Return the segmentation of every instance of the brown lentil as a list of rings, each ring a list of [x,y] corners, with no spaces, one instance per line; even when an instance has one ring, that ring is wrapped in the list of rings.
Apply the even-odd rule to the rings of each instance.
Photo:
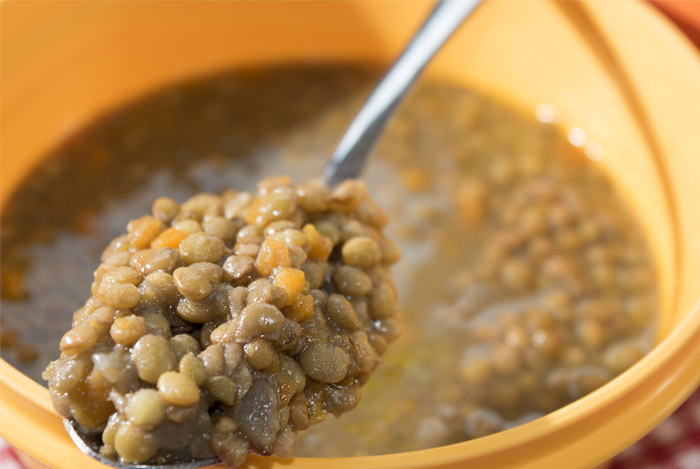
[[[333,293],[329,296],[326,308],[326,314],[334,323],[343,328],[349,330],[355,330],[360,327],[360,323],[353,306],[346,298],[341,295]]]
[[[138,304],[140,296],[138,289],[135,285],[129,284],[107,283],[101,285],[98,289],[96,293],[97,298],[106,305],[118,309],[128,309],[134,307]]]
[[[190,267],[183,267],[176,270],[173,274],[174,280],[180,294],[186,298],[195,301],[202,300],[208,296],[212,288],[211,282],[207,279],[207,275],[197,269]]]
[[[219,216],[205,216],[202,226],[205,232],[213,236],[222,240],[226,244],[230,244],[235,240],[238,229],[237,223],[232,220]]]
[[[182,374],[174,371],[166,371],[160,375],[157,381],[157,385],[158,391],[164,400],[171,404],[182,406],[190,406],[198,402],[200,398],[200,392],[198,387],[194,380],[186,374]]]
[[[195,233],[184,239],[179,245],[180,253],[184,261],[190,264],[198,262],[218,262],[221,257],[224,253],[226,249],[224,243],[221,239],[209,234],[199,233]]]
[[[141,312],[141,316],[145,322],[149,333],[168,338],[171,334],[170,324],[163,314],[155,311],[149,311],[145,312]]]
[[[201,386],[206,378],[206,368],[200,359],[196,357],[194,353],[190,352],[181,358],[179,365],[179,372],[188,376],[193,379],[198,386]]]
[[[323,383],[336,383],[345,378],[347,371],[349,359],[348,354],[342,348],[332,345],[324,343],[312,343],[304,349],[300,355],[300,362],[306,373],[312,378]]]
[[[167,339],[155,335],[149,334],[140,338],[134,346],[131,355],[139,377],[142,381],[152,384],[156,384],[161,374],[174,368],[176,364],[176,359],[171,351]]]
[[[172,337],[169,342],[171,350],[179,363],[184,356],[191,353],[195,355],[199,354],[201,351],[200,345],[196,338],[188,334],[179,334]]]
[[[136,262],[138,270],[144,275],[159,271],[170,273],[176,268],[180,260],[178,252],[176,250],[166,247],[161,247],[154,249],[148,250],[143,253]]]
[[[332,278],[335,285],[341,293],[351,296],[364,296],[371,292],[372,288],[372,281],[369,276],[359,269],[345,265],[334,270]]]
[[[255,267],[255,261],[252,257],[234,255],[227,258],[223,266],[225,280],[229,282],[235,282],[239,280],[248,280],[251,275],[253,275]]]
[[[269,367],[272,363],[275,357],[275,352],[273,347],[268,341],[261,339],[254,339],[245,344],[244,348],[247,361],[253,369],[262,370]]]
[[[72,329],[65,334],[61,340],[59,346],[62,352],[66,354],[67,356],[78,355],[93,347],[99,341],[99,332],[94,328],[88,325],[81,325]]]
[[[343,244],[342,251],[343,260],[346,264],[366,268],[376,265],[381,259],[381,252],[376,241],[366,236],[358,236],[350,239]]]
[[[125,417],[133,424],[140,427],[147,427],[152,428],[162,423],[166,415],[166,403],[161,396],[159,392],[153,389],[143,388],[129,395],[125,410]]]
[[[152,205],[152,211],[154,216],[165,223],[169,223],[180,213],[180,206],[174,200],[167,197],[160,197],[154,201]]]
[[[134,345],[147,331],[147,326],[145,320],[141,317],[133,315],[115,319],[114,322],[110,328],[110,335],[116,344],[129,346]]]
[[[196,220],[188,219],[184,219],[173,224],[173,228],[177,230],[185,233],[191,235],[202,232],[203,230],[200,224]],[[187,236],[184,236],[178,243],[178,248],[181,243]]]
[[[135,426],[130,424],[122,424],[117,431],[114,437],[114,448],[124,462],[136,464],[137,463],[142,463],[147,461],[156,454],[158,448],[154,436]]]
[[[217,400],[228,406],[233,406],[236,398],[236,386],[233,380],[232,380],[226,376],[220,375],[207,378],[205,385],[207,389],[212,395]]]

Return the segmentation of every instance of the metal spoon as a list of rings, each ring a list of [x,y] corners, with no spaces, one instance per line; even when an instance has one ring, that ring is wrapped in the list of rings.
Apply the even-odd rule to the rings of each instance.
[[[480,0],[442,0],[437,5],[409,44],[377,86],[348,128],[332,156],[324,171],[324,178],[329,186],[334,185],[345,179],[358,177],[361,173],[367,158],[388,121],[398,104],[413,84],[418,76],[433,56],[480,2]]]
[[[346,179],[359,177],[369,154],[396,107],[428,62],[481,0],[441,0],[415,35],[412,40],[372,93],[345,133],[324,171],[324,177],[328,185],[334,185]],[[165,465],[125,464],[104,457],[98,452],[102,444],[101,436],[83,431],[75,422],[69,419],[64,419],[64,425],[71,439],[82,452],[106,465],[122,469],[193,469],[219,463],[219,458],[196,460],[191,459]]]
[[[70,419],[64,418],[63,421],[64,426],[73,442],[83,453],[100,462],[106,465],[122,469],[193,469],[213,465],[221,461],[216,457],[205,459],[196,460],[191,458],[173,463],[163,465],[145,464],[132,464],[122,463],[105,457],[100,454],[99,450],[102,445],[102,439],[100,434],[90,433],[85,431],[74,421]]]

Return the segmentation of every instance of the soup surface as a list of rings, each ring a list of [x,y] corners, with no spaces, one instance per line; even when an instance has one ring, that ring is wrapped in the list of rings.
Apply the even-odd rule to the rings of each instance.
[[[376,200],[391,217],[386,233],[398,242],[404,256],[393,270],[400,301],[402,336],[387,350],[382,363],[364,388],[364,398],[354,411],[304,432],[294,454],[309,456],[347,456],[407,451],[457,442],[496,432],[541,416],[589,393],[633,364],[651,347],[657,306],[654,269],[641,230],[603,172],[579,150],[560,137],[553,125],[528,120],[472,92],[438,83],[424,83],[400,111],[387,130],[363,176]],[[3,215],[1,239],[2,311],[2,357],[37,381],[46,365],[59,354],[56,345],[70,326],[73,312],[89,297],[92,274],[108,241],[122,233],[128,221],[147,212],[154,198],[165,194],[181,203],[197,192],[218,193],[230,188],[250,190],[264,177],[286,174],[298,183],[320,173],[338,138],[380,75],[373,69],[348,66],[311,66],[238,71],[170,88],[109,115],[67,141],[17,190]]]

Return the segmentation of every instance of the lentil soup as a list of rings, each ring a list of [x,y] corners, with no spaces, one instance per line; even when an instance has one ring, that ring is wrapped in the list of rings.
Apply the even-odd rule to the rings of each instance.
[[[657,306],[654,269],[641,230],[601,169],[561,137],[554,126],[521,117],[473,92],[436,83],[424,83],[391,123],[364,175],[373,197],[391,216],[385,233],[398,242],[404,256],[394,268],[403,331],[365,387],[365,397],[352,412],[302,433],[295,454],[310,456],[346,456],[407,451],[471,439],[514,426],[550,412],[594,390],[636,362],[651,347]],[[2,217],[2,357],[36,380],[48,363],[59,355],[56,345],[87,296],[101,251],[131,220],[144,214],[158,196],[166,195],[181,203],[198,192],[221,193],[227,189],[252,190],[257,180],[284,173],[299,183],[320,172],[340,134],[379,75],[374,69],[346,66],[311,66],[239,71],[169,88],[108,116],[67,141],[17,190]]]

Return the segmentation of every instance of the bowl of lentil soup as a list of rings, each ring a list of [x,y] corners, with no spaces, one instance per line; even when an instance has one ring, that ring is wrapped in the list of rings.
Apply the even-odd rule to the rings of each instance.
[[[426,227],[445,223],[444,208],[432,200],[440,186],[422,176],[418,150],[432,155],[424,160],[450,161],[448,148],[422,147],[415,140],[416,160],[408,149],[396,147],[423,126],[426,135],[458,139],[476,151],[486,141],[506,140],[519,149],[533,138],[488,123],[519,119],[483,103],[477,96],[456,97],[455,90],[467,87],[529,115],[536,109],[540,121],[557,120],[550,129],[560,129],[597,165],[596,171],[612,176],[621,204],[627,204],[646,238],[650,258],[659,280],[655,347],[630,369],[588,395],[576,387],[576,401],[527,423],[506,406],[494,417],[493,409],[515,397],[497,390],[496,401],[471,410],[459,431],[449,430],[452,408],[436,409],[411,436],[428,436],[410,448],[398,448],[378,458],[349,447],[319,456],[358,456],[352,459],[285,458],[270,463],[303,467],[587,467],[603,461],[635,440],[679,405],[699,381],[700,350],[695,340],[700,319],[696,310],[698,268],[689,257],[700,248],[691,235],[699,230],[694,156],[700,151],[700,142],[691,127],[700,118],[698,58],[681,37],[644,4],[615,3],[486,2],[445,50],[425,79],[450,85],[426,87],[399,118],[379,151],[402,162],[393,172],[391,165],[368,168],[369,188],[379,188],[386,180],[410,194],[420,194],[415,213]],[[3,4],[2,211],[11,210],[10,197],[30,175],[43,174],[49,181],[61,181],[61,169],[52,180],[48,155],[72,132],[109,110],[193,76],[235,68],[252,71],[225,77],[212,98],[231,95],[243,110],[260,104],[264,112],[246,112],[237,118],[255,120],[258,128],[285,129],[282,133],[264,131],[236,139],[237,151],[253,153],[259,161],[237,176],[224,172],[218,184],[243,185],[257,164],[277,173],[290,173],[299,167],[299,158],[330,144],[377,73],[356,67],[285,72],[277,78],[260,72],[262,66],[283,62],[387,63],[430,6],[418,3],[261,4]],[[45,388],[5,361],[18,358],[2,354],[2,435],[24,452],[54,467],[97,466],[75,448],[65,434]],[[108,173],[138,180],[144,174],[171,164],[187,168],[188,184],[210,184],[216,172],[177,162],[210,150],[208,147],[185,150],[142,163],[136,156],[127,162],[137,168],[128,174],[118,166],[105,166],[116,158],[98,138],[62,152],[74,153],[72,170],[82,166],[85,175]],[[215,138],[218,111],[189,107],[203,91],[195,85],[182,96],[164,93],[158,108],[128,115],[134,122],[157,122],[147,133],[167,148],[169,126]],[[501,347],[491,350],[494,361],[481,360],[479,344],[491,347],[489,325],[475,330],[482,340],[457,361],[458,373],[472,389],[484,383],[495,371],[513,369],[513,354]],[[507,181],[510,164],[501,158],[489,166],[490,182],[452,180],[449,184],[461,215],[479,218],[479,199],[504,177]],[[430,243],[415,243],[428,237],[409,222],[394,229],[405,234],[411,248],[406,257],[421,255],[420,244],[444,248],[441,259],[448,259],[456,239],[439,230]],[[399,283],[468,291],[464,286],[485,283],[478,279],[454,275],[454,283],[440,282],[439,269]],[[505,262],[496,288],[519,288],[532,281],[518,262]],[[621,371],[640,357],[632,348],[610,356],[602,374]],[[304,83],[318,83],[319,93],[297,96],[295,110],[302,114],[285,114],[283,106],[273,104],[281,96],[291,100]],[[97,137],[119,136],[127,149],[143,140],[143,130],[121,133],[119,121]],[[437,344],[432,356],[406,356],[413,363],[436,364],[448,357],[452,343]],[[153,119],[172,110],[197,111],[199,127],[188,120]],[[327,126],[310,135],[292,133],[324,112]],[[601,329],[581,323],[580,341],[595,345]],[[595,211],[618,203],[603,181]],[[474,126],[484,131],[467,141],[463,131],[449,133],[450,124]],[[587,212],[565,213],[556,209],[546,214],[559,224]],[[542,392],[526,396],[528,401],[555,408],[572,401],[547,403]],[[269,151],[280,139],[292,140],[284,159]],[[373,433],[359,424],[344,430],[356,441]],[[430,313],[449,325],[455,308],[434,308]],[[591,390],[613,377],[584,375]],[[245,101],[251,90],[268,93],[270,101]],[[523,319],[532,324],[546,324],[551,318],[532,313]],[[536,228],[538,214],[515,217],[521,223]],[[547,196],[551,189],[540,185],[525,187],[536,196]],[[517,318],[501,316],[518,340]],[[386,361],[387,379],[405,364]],[[411,399],[392,410],[411,415]],[[60,280],[52,276],[36,281],[48,288]],[[57,40],[41,43],[39,31],[53,34]],[[528,339],[543,345],[548,337],[533,333]],[[371,402],[380,389],[369,389],[362,400]],[[134,203],[148,209],[150,192]],[[572,232],[556,242],[577,244]],[[537,167],[537,158],[526,159],[527,172]],[[503,431],[466,442],[449,441],[456,434],[462,440]],[[469,316],[463,296],[458,314]],[[80,217],[70,219],[88,234],[91,227],[80,225]],[[458,393],[451,402],[473,402]],[[41,328],[46,318],[38,317],[32,326]],[[328,103],[344,104],[344,115]],[[606,279],[605,268],[590,278]],[[257,148],[256,141],[271,142],[268,148]],[[668,83],[661,96],[657,83]],[[593,307],[594,315],[611,308]],[[377,414],[377,426],[388,418]],[[414,334],[409,327],[402,341]],[[567,356],[576,363],[576,350]]]

